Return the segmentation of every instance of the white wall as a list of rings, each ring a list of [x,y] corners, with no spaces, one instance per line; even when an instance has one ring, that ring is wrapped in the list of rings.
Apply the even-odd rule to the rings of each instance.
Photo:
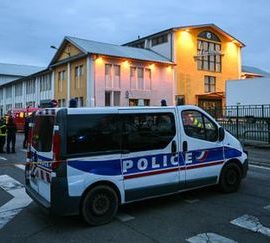
[[[53,95],[53,90],[52,92],[53,84],[51,84],[51,90],[41,91],[40,90],[40,78],[39,76],[34,78],[35,80],[35,93],[31,94],[26,94],[26,82],[28,82],[24,80],[23,82],[22,95],[20,96],[15,96],[15,83],[16,81],[11,83],[11,84],[1,87],[0,88],[1,89],[3,89],[3,99],[0,99],[0,106],[3,106],[3,114],[7,113],[6,106],[6,105],[11,104],[12,104],[12,108],[15,108],[15,103],[22,103],[22,107],[25,108],[27,102],[35,102],[35,106],[37,107],[40,103],[41,100],[48,100],[52,99]],[[10,85],[12,86],[12,97],[10,98],[6,98],[6,88],[11,86]],[[51,80],[51,74],[45,74],[48,75]],[[33,79],[32,77],[31,80]]]
[[[270,104],[270,78],[254,78],[250,79],[232,80],[227,80],[226,83],[226,105],[230,106],[231,105],[255,105]]]
[[[172,42],[171,40],[172,38],[172,34],[170,33],[168,33],[168,42],[153,46],[152,45],[150,40],[149,43],[150,41],[149,46],[149,48],[154,51],[171,60],[172,60],[173,57],[172,56],[173,52],[172,54],[172,44],[171,46]]]

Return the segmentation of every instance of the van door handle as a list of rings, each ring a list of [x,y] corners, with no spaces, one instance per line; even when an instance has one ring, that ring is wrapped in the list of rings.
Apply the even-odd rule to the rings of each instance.
[[[175,156],[177,152],[177,145],[175,139],[172,143],[171,148],[171,152],[173,156]]]
[[[183,149],[182,147],[183,151],[183,152],[187,152],[188,150],[188,145],[187,141],[183,141]]]

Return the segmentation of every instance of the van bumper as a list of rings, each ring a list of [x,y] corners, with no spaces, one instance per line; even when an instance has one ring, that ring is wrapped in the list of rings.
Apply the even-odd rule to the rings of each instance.
[[[51,214],[61,216],[78,215],[80,212],[80,197],[71,197],[68,195],[67,186],[67,180],[64,178],[52,178],[51,187],[51,202],[49,202],[43,198],[43,197],[30,187],[29,183],[26,183],[25,189],[27,194],[40,206],[44,209]]]

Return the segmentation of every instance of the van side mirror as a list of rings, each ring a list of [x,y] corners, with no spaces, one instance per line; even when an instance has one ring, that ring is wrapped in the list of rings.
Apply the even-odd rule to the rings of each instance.
[[[218,132],[218,139],[220,142],[224,140],[225,135],[225,131],[223,127],[219,127]]]

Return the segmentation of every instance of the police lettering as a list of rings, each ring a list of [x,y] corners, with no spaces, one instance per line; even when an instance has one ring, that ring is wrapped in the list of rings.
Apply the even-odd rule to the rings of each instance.
[[[136,170],[133,172],[136,172],[137,170],[142,171],[146,170],[147,168],[150,169],[155,169],[164,168],[168,167],[168,162],[173,166],[177,166],[178,164],[178,157],[176,156],[171,156],[169,160],[167,155],[164,155],[161,159],[161,161],[158,160],[157,157],[143,158],[141,158],[137,160],[130,160],[132,159],[127,160],[123,160],[123,173],[127,173],[132,169]]]

